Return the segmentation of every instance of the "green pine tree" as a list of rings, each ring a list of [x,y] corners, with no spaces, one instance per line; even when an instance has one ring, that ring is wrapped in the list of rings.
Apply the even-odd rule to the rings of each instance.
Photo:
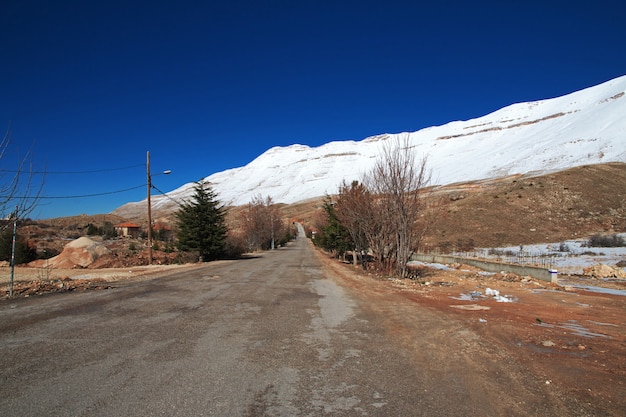
[[[227,229],[225,219],[226,213],[225,209],[217,199],[217,195],[207,183],[197,182],[195,188],[195,193],[190,201],[182,204],[181,209],[176,213],[178,230],[178,249],[182,251],[197,251],[204,262],[225,256]]]
[[[319,246],[327,250],[335,252],[340,256],[355,246],[352,244],[348,231],[341,222],[338,217],[332,200],[328,195],[324,200],[323,208],[326,214],[326,224],[320,227],[319,234],[315,242]]]

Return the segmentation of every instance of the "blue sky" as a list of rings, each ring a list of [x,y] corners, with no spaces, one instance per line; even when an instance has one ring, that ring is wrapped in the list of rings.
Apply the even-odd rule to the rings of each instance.
[[[621,1],[526,1],[515,4],[499,1],[454,2],[383,1],[114,1],[1,1],[0,5],[0,128],[12,127],[12,149],[0,159],[0,180],[4,180],[20,155],[32,148],[35,171],[46,170],[44,197],[31,217],[42,218],[109,212],[127,202],[146,198],[146,152],[150,150],[152,174],[170,168],[172,175],[155,175],[152,180],[158,190],[166,192],[216,172],[245,165],[271,147],[298,143],[315,146],[334,140],[360,140],[376,134],[415,131],[425,127],[482,116],[510,104],[559,96],[626,74],[626,55],[624,51],[626,5]]]

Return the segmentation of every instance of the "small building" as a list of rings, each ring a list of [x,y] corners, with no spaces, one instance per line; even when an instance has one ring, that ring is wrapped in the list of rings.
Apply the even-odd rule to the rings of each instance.
[[[124,222],[126,223],[121,223],[114,226],[116,232],[118,236],[133,238],[138,238],[141,234],[141,230],[140,226],[134,223],[128,222]]]
[[[168,225],[164,223],[155,223],[152,228],[154,239],[166,242],[172,242],[174,234],[172,228]]]

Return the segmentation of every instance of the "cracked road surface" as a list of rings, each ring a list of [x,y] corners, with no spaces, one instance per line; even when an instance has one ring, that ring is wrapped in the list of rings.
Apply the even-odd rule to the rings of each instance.
[[[544,382],[455,319],[445,317],[428,308],[390,295],[379,295],[342,286],[339,278],[327,268],[303,236],[285,247],[246,260],[212,262],[201,267],[149,280],[120,282],[114,289],[0,301],[0,416],[364,416],[575,415],[573,406],[547,389]]]

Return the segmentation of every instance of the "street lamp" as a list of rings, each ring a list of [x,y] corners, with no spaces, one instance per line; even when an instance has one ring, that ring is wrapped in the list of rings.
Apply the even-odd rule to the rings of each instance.
[[[151,265],[152,263],[152,226],[151,203],[151,192],[152,184],[150,168],[150,153],[151,152],[147,151],[147,165],[146,163],[147,171],[147,194],[148,216],[148,249],[149,253],[148,264]],[[172,170],[165,170],[159,174],[170,174]]]

